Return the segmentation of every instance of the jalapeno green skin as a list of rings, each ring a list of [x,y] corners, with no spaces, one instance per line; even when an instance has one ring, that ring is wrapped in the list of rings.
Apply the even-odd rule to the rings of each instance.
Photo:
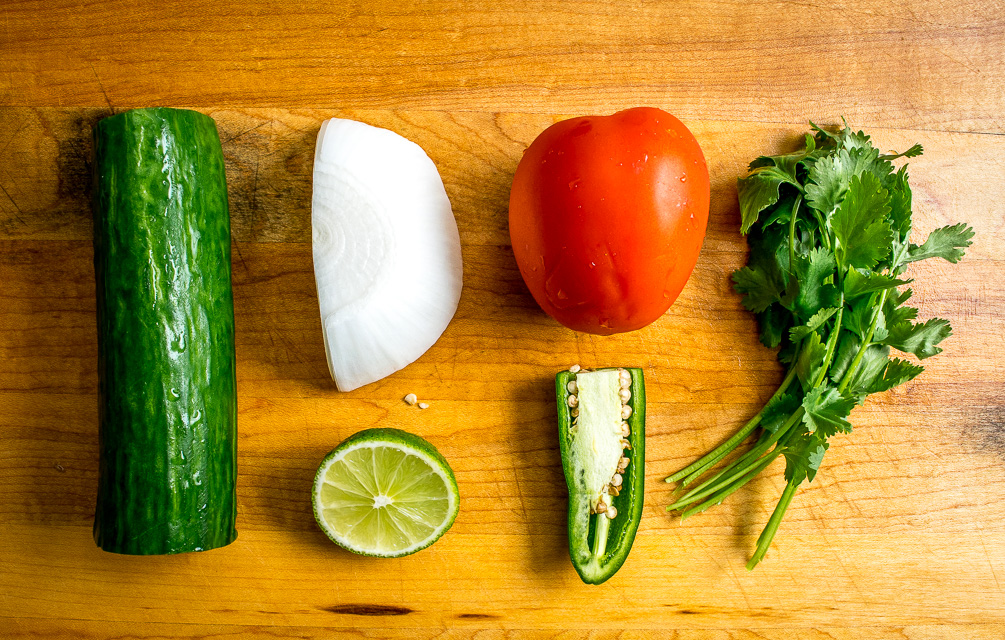
[[[630,405],[633,412],[628,420],[630,431],[628,440],[632,448],[621,453],[631,461],[623,474],[622,490],[618,496],[611,496],[613,506],[617,509],[617,516],[611,521],[605,551],[596,557],[592,548],[596,519],[590,512],[590,498],[573,478],[573,465],[570,459],[571,443],[570,430],[572,419],[568,402],[569,395],[568,384],[576,375],[566,370],[556,374],[556,388],[559,440],[563,468],[569,495],[568,522],[569,551],[573,566],[586,584],[601,584],[615,574],[625,561],[632,547],[641,519],[644,505],[645,411],[645,389],[642,369],[625,367],[632,379]]]

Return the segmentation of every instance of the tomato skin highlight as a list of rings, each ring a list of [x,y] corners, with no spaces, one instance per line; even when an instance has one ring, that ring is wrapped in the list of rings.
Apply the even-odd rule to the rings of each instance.
[[[680,294],[696,264],[706,231],[710,199],[708,170],[703,153],[691,132],[675,117],[657,108],[639,107],[604,116],[587,116],[561,121],[546,129],[527,149],[515,173],[510,197],[509,228],[513,250],[523,279],[541,308],[563,325],[577,331],[605,335],[635,330],[648,325],[664,314]]]

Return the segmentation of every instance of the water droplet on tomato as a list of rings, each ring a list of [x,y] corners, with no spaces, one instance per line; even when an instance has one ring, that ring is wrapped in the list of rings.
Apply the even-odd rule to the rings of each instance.
[[[682,183],[686,182],[686,175],[682,175],[680,178],[680,180]]]

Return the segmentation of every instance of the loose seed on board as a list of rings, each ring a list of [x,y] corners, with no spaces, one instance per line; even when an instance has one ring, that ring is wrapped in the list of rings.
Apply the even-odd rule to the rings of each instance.
[[[411,406],[415,405],[417,401],[417,397],[415,393],[410,393],[403,397],[403,401],[407,404]]]
[[[574,394],[578,393],[578,388],[576,380],[572,380],[567,383],[567,388],[570,394]]]
[[[569,407],[572,408],[576,408],[578,405],[578,397],[575,395],[569,395],[567,402]]]
[[[417,406],[418,406],[418,408],[423,410],[429,408],[430,404],[423,402],[419,402]]]
[[[631,417],[632,413],[631,407],[626,405],[622,407],[621,417],[625,420]]]

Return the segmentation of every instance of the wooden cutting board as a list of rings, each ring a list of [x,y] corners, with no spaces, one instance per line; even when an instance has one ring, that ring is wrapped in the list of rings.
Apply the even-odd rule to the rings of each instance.
[[[855,0],[832,6],[782,2],[365,2],[138,3],[23,0],[0,8],[0,522],[0,636],[43,638],[317,637],[466,638],[820,638],[999,639],[1005,637],[1005,111],[1005,19],[997,2],[879,4]],[[91,127],[99,118],[134,106],[194,107],[217,119],[227,160],[232,217],[239,397],[239,539],[227,548],[175,557],[122,557],[99,551],[90,539],[97,480],[97,351],[88,182]],[[909,270],[921,315],[947,317],[955,332],[921,377],[854,410],[852,435],[835,439],[817,479],[799,491],[766,560],[750,574],[743,566],[782,488],[781,464],[715,509],[683,522],[665,512],[672,488],[661,481],[742,424],[770,396],[783,373],[730,286],[729,273],[746,262],[734,183],[755,156],[794,149],[810,121],[834,125],[842,115],[888,150],[923,143],[926,155],[911,161],[917,238],[942,225],[967,220],[978,234],[963,263],[921,263]],[[642,104],[664,107],[688,124],[705,150],[712,177],[711,221],[697,270],[671,312],[645,330],[607,338],[571,333],[540,312],[522,283],[509,244],[506,220],[509,184],[522,151],[544,127],[566,115],[609,112]],[[462,235],[465,287],[456,317],[437,344],[417,362],[387,379],[350,393],[338,393],[328,377],[312,270],[309,221],[314,141],[323,118],[345,116],[392,129],[425,148],[440,169]],[[565,535],[565,492],[556,442],[552,375],[571,364],[644,366],[648,391],[646,510],[631,557],[615,578],[598,588],[582,585],[569,563]],[[463,501],[457,523],[435,546],[402,560],[354,557],[330,544],[313,522],[308,493],[317,463],[340,439],[371,426],[396,426],[425,436],[445,454],[456,473]],[[422,411],[401,401],[408,392],[431,405]]]

